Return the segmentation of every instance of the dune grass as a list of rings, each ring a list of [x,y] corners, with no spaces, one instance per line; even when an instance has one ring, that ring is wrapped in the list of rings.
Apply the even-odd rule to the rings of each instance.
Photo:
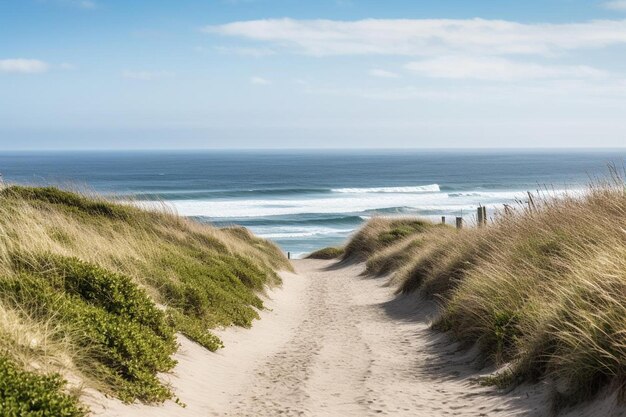
[[[50,188],[11,186],[0,191],[0,340],[0,359],[34,387],[40,385],[67,402],[73,398],[56,378],[66,377],[128,401],[159,402],[171,397],[171,391],[158,380],[157,373],[172,369],[175,363],[170,356],[178,349],[174,333],[179,332],[211,350],[217,350],[223,344],[209,329],[219,326],[250,326],[264,304],[259,296],[266,287],[281,283],[275,270],[291,268],[278,248],[240,228],[218,229],[187,220],[165,210],[148,211],[126,204],[112,202],[98,197]]]
[[[623,387],[626,376],[626,190],[623,180],[592,185],[584,196],[563,196],[537,195],[507,215],[496,216],[488,227],[457,230],[450,228],[432,229],[411,237],[400,237],[390,245],[364,245],[363,235],[371,236],[367,229],[381,230],[380,220],[357,235],[355,245],[367,248],[369,270],[373,273],[393,271],[399,291],[407,293],[417,291],[423,296],[441,300],[442,312],[434,327],[451,333],[467,346],[477,344],[485,357],[507,370],[491,380],[501,385],[546,379],[554,383],[556,405],[571,404],[591,397],[600,389],[609,385]]]
[[[326,247],[328,248],[323,248],[314,252],[313,252],[306,257],[308,259],[316,259],[327,260],[340,258],[344,253],[344,248],[338,247]]]
[[[379,252],[383,249],[411,236],[417,234],[422,233],[436,225],[422,219],[412,218],[398,218],[376,217],[366,223],[351,239],[346,246],[343,255],[343,260],[349,260],[362,261],[368,259],[371,255]]]

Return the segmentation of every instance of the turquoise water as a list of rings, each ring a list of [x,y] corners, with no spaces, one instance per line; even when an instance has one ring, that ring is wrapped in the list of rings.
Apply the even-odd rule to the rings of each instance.
[[[6,181],[22,183],[82,186],[107,194],[128,194],[147,202],[164,200],[181,214],[220,226],[236,224],[248,227],[261,236],[274,240],[285,250],[297,256],[324,246],[340,244],[368,218],[374,215],[417,215],[438,219],[443,215],[451,217],[460,215],[472,222],[476,206],[482,204],[493,210],[524,196],[526,191],[548,188],[552,192],[581,189],[593,177],[606,175],[608,162],[622,167],[626,158],[626,150],[544,151],[347,151],[242,151],[132,152],[70,152],[0,153],[0,170]]]

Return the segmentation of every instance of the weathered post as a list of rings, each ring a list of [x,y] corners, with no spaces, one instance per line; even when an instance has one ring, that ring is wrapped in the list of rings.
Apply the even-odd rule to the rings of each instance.
[[[288,256],[289,261],[291,258],[290,252],[288,252],[287,254]]]
[[[458,229],[462,229],[463,225],[463,218],[461,217],[456,217],[456,228]]]
[[[487,222],[486,206],[479,206],[477,209],[478,226],[481,227],[485,226]]]
[[[447,217],[443,216],[441,218],[441,224],[444,224],[445,226],[446,222],[446,218]]]

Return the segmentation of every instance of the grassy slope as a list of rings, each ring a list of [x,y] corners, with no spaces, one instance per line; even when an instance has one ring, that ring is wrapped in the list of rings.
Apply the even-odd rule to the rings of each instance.
[[[600,388],[612,383],[622,386],[626,372],[626,192],[622,183],[591,188],[585,198],[537,198],[529,206],[518,207],[514,214],[498,218],[487,228],[470,228],[458,231],[451,228],[433,229],[401,239],[376,251],[366,250],[353,256],[368,259],[368,270],[375,273],[394,271],[394,279],[402,292],[419,291],[423,296],[440,298],[443,305],[442,315],[435,327],[449,331],[466,344],[478,344],[484,354],[498,365],[509,365],[493,382],[505,385],[547,378],[557,384],[556,405],[578,401],[591,396]],[[386,232],[377,224],[365,226],[380,236]],[[361,246],[360,233],[350,245]]]
[[[366,260],[371,256],[390,246],[431,229],[435,226],[429,222],[420,219],[408,218],[390,218],[376,217],[369,221],[364,227],[360,229],[348,243],[345,248],[343,256],[343,260]]]
[[[339,247],[328,247],[316,251],[310,254],[305,258],[310,259],[319,259],[326,260],[335,259],[341,257],[344,253],[344,249]]]
[[[172,396],[170,390],[158,381],[157,372],[170,370],[175,364],[171,357],[177,347],[174,334],[180,332],[211,350],[219,348],[222,342],[208,330],[213,327],[224,325],[250,326],[263,304],[258,295],[267,286],[281,282],[274,270],[291,268],[276,246],[250,235],[245,229],[219,229],[189,221],[172,214],[143,211],[137,208],[50,188],[31,188],[14,186],[0,191],[0,363],[0,373],[7,371],[14,382],[43,387],[34,401],[17,398],[10,382],[0,387],[0,408],[12,402],[34,404],[46,397],[45,404],[62,404],[68,411],[64,414],[57,410],[40,413],[41,409],[23,410],[21,415],[81,415],[82,411],[73,396],[67,397],[60,381],[43,375],[53,372],[76,378],[124,400],[161,401]],[[0,415],[11,415],[8,411],[0,409]]]

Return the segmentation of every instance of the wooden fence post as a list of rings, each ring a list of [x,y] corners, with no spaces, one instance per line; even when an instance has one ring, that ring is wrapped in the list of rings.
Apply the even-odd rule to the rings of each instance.
[[[447,217],[443,216],[441,218],[441,223],[445,225],[446,223],[446,218]]]
[[[462,229],[463,225],[463,218],[461,217],[456,217],[456,228],[458,229]]]
[[[481,227],[485,226],[487,222],[486,206],[479,206],[477,209],[478,226]]]
[[[288,256],[289,261],[291,259],[291,255],[289,251],[287,254]]]

